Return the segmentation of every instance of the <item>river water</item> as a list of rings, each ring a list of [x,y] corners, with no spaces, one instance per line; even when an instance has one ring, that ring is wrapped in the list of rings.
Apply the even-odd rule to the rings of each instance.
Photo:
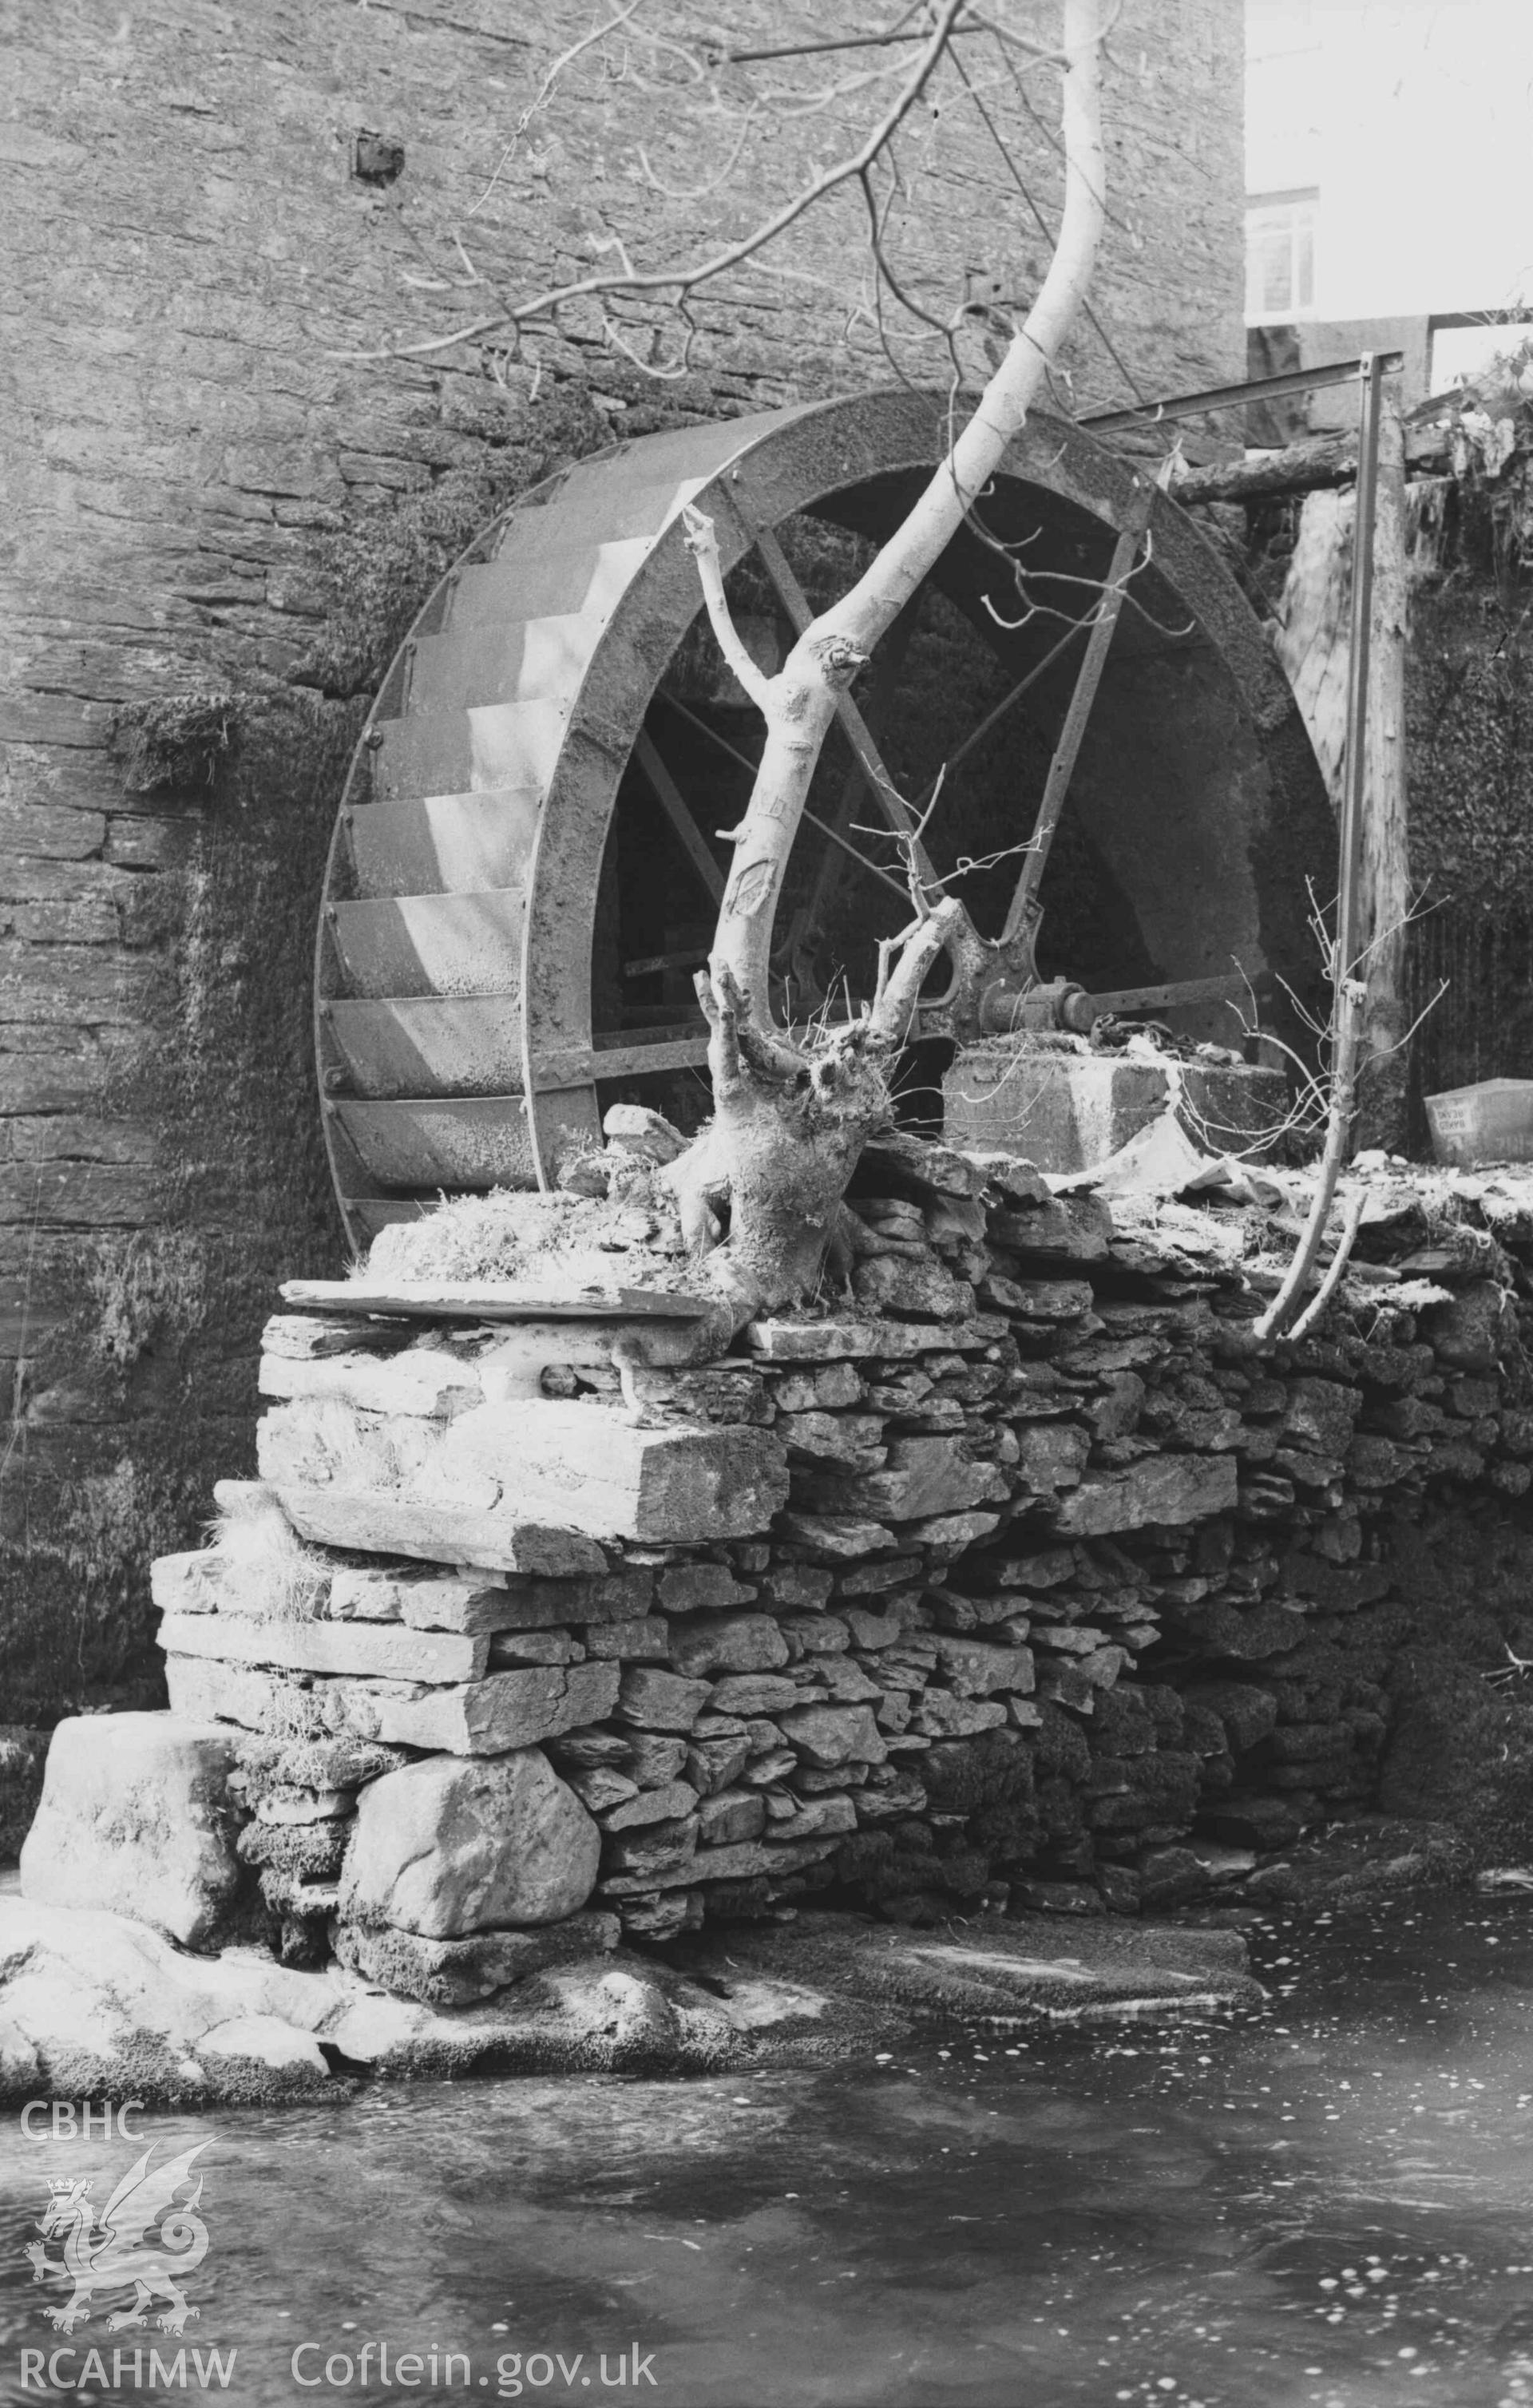
[[[162,2158],[201,2141],[208,2250],[186,2288],[200,2311],[182,2337],[104,2329],[119,2291],[69,2337],[53,2333],[23,2253],[51,2181],[91,2173],[100,2200],[138,2154],[128,2142],[24,2142],[10,2113],[0,2146],[0,2399],[185,2398],[204,2384],[242,2403],[413,2398],[650,2401],[692,2408],[1054,2408],[1054,2403],[1164,2403],[1164,2408],[1396,2408],[1398,2402],[1533,2404],[1533,1908],[1429,1896],[1294,1922],[1268,1915],[1248,1930],[1270,2009],[1232,2022],[1017,2040],[979,2031],[931,2039],[855,2069],[681,2083],[503,2081],[372,2089],[308,2108],[143,2117]]]

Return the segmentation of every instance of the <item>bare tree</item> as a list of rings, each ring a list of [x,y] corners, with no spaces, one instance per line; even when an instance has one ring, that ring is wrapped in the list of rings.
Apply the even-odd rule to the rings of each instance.
[[[715,1348],[752,1317],[813,1293],[828,1254],[837,1257],[845,1188],[867,1136],[891,1113],[890,1074],[908,1034],[923,982],[939,953],[989,953],[960,901],[946,893],[926,860],[916,813],[891,788],[881,796],[905,861],[912,917],[901,934],[881,943],[875,996],[851,1021],[795,1033],[775,1023],[768,978],[774,922],[790,853],[838,700],[975,509],[1050,376],[1086,299],[1106,214],[1101,91],[1107,0],[1064,0],[1060,47],[1046,50],[974,0],[932,0],[881,35],[807,47],[830,50],[916,43],[916,56],[861,142],[738,236],[689,260],[640,268],[617,236],[598,242],[599,266],[514,301],[494,292],[460,234],[452,237],[461,270],[437,289],[489,289],[490,306],[443,335],[393,340],[386,350],[423,356],[468,340],[499,342],[516,354],[531,330],[550,330],[582,310],[637,364],[660,376],[686,366],[695,294],[753,263],[811,207],[847,187],[863,196],[878,337],[892,361],[881,308],[890,295],[944,348],[953,434],[946,454],[913,508],[849,592],[803,629],[776,675],[760,670],[731,620],[712,522],[691,510],[687,529],[712,631],[725,660],[765,722],[765,746],[735,845],[708,966],[695,983],[709,1028],[714,1118],[670,1169],[698,1275],[716,1306],[695,1338],[695,1351]],[[974,328],[969,306],[938,318],[903,288],[885,242],[891,205],[901,185],[893,141],[948,55],[1025,196],[1026,191],[981,88],[953,49],[955,36],[984,36],[1018,93],[1022,75],[1048,65],[1061,76],[1065,202],[1052,259],[1032,304],[1001,350],[990,340],[991,373],[972,410],[960,405],[960,337]],[[643,361],[612,313],[636,299],[669,305],[679,332],[670,362]],[[630,24],[639,0],[626,0],[614,18],[555,62],[512,138],[519,138],[561,71],[597,37]],[[988,308],[985,332],[1007,323]],[[996,547],[1024,592],[1024,574]]]
[[[924,978],[939,952],[973,934],[961,904],[930,882],[911,815],[905,813],[913,921],[882,947],[876,996],[857,1019],[808,1039],[792,1038],[771,1023],[768,966],[775,907],[815,767],[843,691],[960,528],[1023,425],[1048,369],[1057,359],[1091,278],[1104,218],[1100,0],[1065,0],[1062,65],[1067,190],[1060,233],[1046,280],[974,409],[913,509],[850,592],[806,628],[775,678],[762,675],[730,621],[711,522],[694,511],[689,531],[711,625],[726,660],[766,723],[766,742],[752,796],[738,828],[709,968],[695,982],[709,1025],[715,1118],[673,1169],[688,1236],[734,1327],[811,1289],[836,1236],[842,1195],[864,1141],[889,1110],[888,1070],[905,1039]]]

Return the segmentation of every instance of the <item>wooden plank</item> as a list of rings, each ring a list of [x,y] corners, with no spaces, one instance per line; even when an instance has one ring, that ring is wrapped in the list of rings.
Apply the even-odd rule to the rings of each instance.
[[[409,656],[408,710],[411,715],[503,703],[552,699],[569,704],[579,691],[603,624],[599,614],[579,611],[527,617],[524,605],[495,624],[456,625],[451,634],[417,638]]]
[[[522,1097],[502,1096],[377,1102],[333,1100],[326,1105],[381,1187],[407,1190],[488,1191],[534,1183]]]
[[[358,996],[377,997],[461,996],[520,993],[524,896],[521,887],[463,894],[432,894],[343,902],[329,907],[330,924],[348,987]]]
[[[522,887],[529,866],[542,792],[535,783],[481,792],[411,797],[352,808],[347,824],[358,896],[364,899],[441,893],[477,893]]]
[[[693,1296],[623,1287],[575,1296],[552,1296],[526,1283],[507,1281],[451,1283],[433,1282],[373,1283],[365,1278],[337,1281],[293,1280],[280,1283],[283,1301],[302,1311],[507,1323],[568,1320],[697,1319],[711,1309],[708,1301]]]
[[[578,1060],[594,1081],[609,1080],[704,1066],[709,1058],[707,1030],[635,1044],[606,1046],[598,1042],[586,1056],[550,1054],[539,1064],[538,1076],[562,1081],[570,1077]]]
[[[430,1099],[446,1096],[519,1096],[522,1082],[521,997],[514,990],[479,996],[339,998],[321,1006],[322,1024],[354,1094],[365,1099]]]
[[[1310,492],[1354,482],[1357,466],[1357,437],[1355,429],[1306,438],[1280,448],[1249,451],[1237,460],[1196,466],[1182,463],[1168,488],[1172,498],[1185,506]],[[1445,472],[1450,465],[1449,448],[1440,424],[1410,427],[1405,434],[1405,461],[1413,474]]]
[[[374,793],[379,800],[533,786],[545,793],[569,724],[566,708],[553,700],[535,700],[428,713],[378,724],[372,731],[382,738],[373,754]]]
[[[501,624],[509,617],[571,612],[610,614],[653,547],[650,536],[598,542],[570,537],[557,544],[544,542],[534,553],[523,538],[526,522],[521,513],[509,525],[500,558],[462,567],[453,584],[447,624],[454,631]]]
[[[429,1101],[449,1096],[516,1098],[521,1094],[523,1072],[518,993],[468,996],[340,997],[321,1006],[323,1024],[354,1093],[363,1099]],[[650,1039],[553,1049],[538,1057],[535,1073],[538,1093],[705,1065],[709,1053],[706,1028],[671,1020]]]
[[[1386,400],[1381,417],[1372,606],[1371,673],[1369,681],[1360,892],[1361,935],[1366,946],[1368,996],[1363,1039],[1364,1076],[1355,1144],[1398,1151],[1406,1142],[1409,1060],[1405,995],[1408,932],[1412,910],[1406,746],[1410,573],[1406,482],[1401,424],[1397,406]]]

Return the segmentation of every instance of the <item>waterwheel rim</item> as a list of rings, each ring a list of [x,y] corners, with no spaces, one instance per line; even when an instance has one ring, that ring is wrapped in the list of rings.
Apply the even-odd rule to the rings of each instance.
[[[691,501],[714,516],[726,571],[751,550],[754,533],[809,511],[878,535],[903,505],[899,496],[942,458],[951,426],[943,402],[895,391],[813,404],[634,439],[564,470],[499,513],[438,583],[394,657],[356,748],[332,838],[316,947],[316,1055],[331,1172],[351,1243],[451,1194],[549,1180],[571,1145],[599,1140],[601,1086],[634,1054],[654,1071],[702,1056],[694,1035],[665,1049],[600,1044],[593,1023],[591,966],[598,882],[620,786],[668,666],[699,609],[696,568],[684,545],[681,511]],[[1245,752],[1240,838],[1252,841],[1280,823],[1315,840],[1325,801],[1289,689],[1238,585],[1182,510],[1157,494],[1148,528],[1157,588],[1179,615],[1168,637],[1218,660]],[[1082,563],[1104,562],[1130,509],[1142,469],[1067,422],[1037,414],[1008,454],[996,486],[1070,526]],[[1303,907],[1253,858],[1239,865],[1245,966],[1304,974]],[[983,547],[960,542],[938,580],[996,648],[1020,640],[980,609]],[[1173,974],[1228,965],[1217,907],[1211,951],[1188,953]],[[1222,840],[1216,819],[1201,836],[1216,883]],[[1179,907],[1172,879],[1161,917]]]

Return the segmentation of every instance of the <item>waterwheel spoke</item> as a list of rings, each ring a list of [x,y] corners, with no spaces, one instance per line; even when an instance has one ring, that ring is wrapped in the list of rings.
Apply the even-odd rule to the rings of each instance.
[[[635,743],[635,756],[666,814],[667,820],[715,906],[721,905],[726,882],[695,820],[646,728],[640,728]]]
[[[1115,546],[1066,718],[1052,759],[1032,836],[1002,931],[1003,947],[1026,942],[1030,952],[1039,914],[1038,895],[1122,607],[1126,581],[1134,566],[1157,489],[1146,480],[1141,480]]]
[[[908,888],[896,878],[864,854],[829,822],[806,808],[803,817],[869,876],[879,881],[899,895],[903,902],[909,903]],[[716,729],[674,695],[665,694],[660,698],[754,778],[757,767]],[[856,774],[861,784],[864,774],[860,767]]]
[[[916,804],[918,815],[926,810],[935,797],[940,779],[951,776],[979,745],[983,742],[1021,699],[1049,672],[1083,630],[1094,623],[1088,614],[1073,624],[1033,668],[1010,689],[954,750],[939,772],[924,790]]]

